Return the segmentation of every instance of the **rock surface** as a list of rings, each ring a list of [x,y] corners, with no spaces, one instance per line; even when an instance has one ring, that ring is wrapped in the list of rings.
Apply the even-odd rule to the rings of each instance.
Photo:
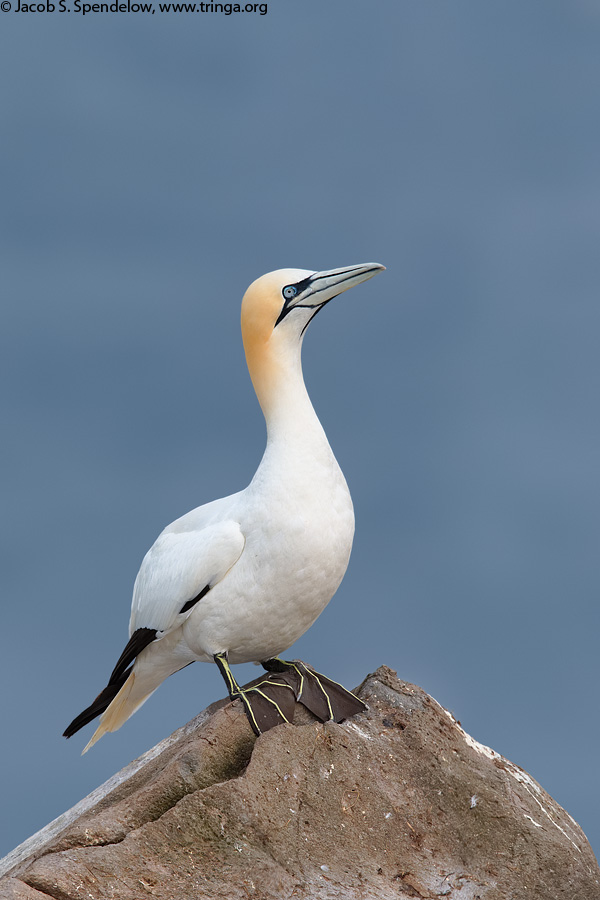
[[[295,725],[282,725],[255,739],[239,704],[216,704],[135,762],[0,862],[0,897],[4,900],[109,900],[213,898],[271,900],[383,900],[405,898],[475,900],[600,900],[600,870],[582,830],[526,772],[468,736],[446,710],[419,688],[398,680],[392,671],[383,666],[364,681],[358,693],[368,704],[369,712],[341,725],[312,723],[299,706]]]

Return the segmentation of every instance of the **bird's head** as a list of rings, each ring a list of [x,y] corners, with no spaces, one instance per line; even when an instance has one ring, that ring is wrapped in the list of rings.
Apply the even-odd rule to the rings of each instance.
[[[309,323],[319,310],[332,299],[352,287],[372,277],[385,268],[380,264],[370,263],[320,272],[298,269],[282,269],[263,275],[249,286],[242,301],[242,333],[246,350],[264,345],[273,340],[280,343],[301,339]]]
[[[374,263],[316,272],[299,269],[282,269],[263,275],[250,285],[243,297],[241,319],[243,341],[249,370],[256,390],[262,405],[271,387],[275,387],[277,376],[293,370],[300,365],[300,348],[305,330],[318,311],[336,296],[382,271],[385,267]]]

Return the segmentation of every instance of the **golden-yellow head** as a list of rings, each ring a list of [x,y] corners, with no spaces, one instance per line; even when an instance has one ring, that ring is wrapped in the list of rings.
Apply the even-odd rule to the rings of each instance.
[[[250,285],[243,298],[241,317],[242,334],[249,371],[261,403],[269,385],[274,383],[277,371],[290,364],[292,359],[299,359],[299,351],[303,335],[309,323],[319,310],[337,295],[370,278],[385,268],[380,264],[372,263],[319,272],[299,269],[282,269],[263,275]]]
[[[289,334],[290,330],[301,336],[312,318],[322,307],[337,295],[370,278],[385,268],[381,265],[373,263],[320,272],[298,269],[281,269],[263,275],[250,285],[243,298],[241,319],[244,344],[264,344],[269,341],[277,329],[285,324],[281,331]]]

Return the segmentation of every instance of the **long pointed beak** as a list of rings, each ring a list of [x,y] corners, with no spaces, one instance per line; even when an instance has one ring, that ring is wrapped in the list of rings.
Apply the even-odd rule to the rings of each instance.
[[[312,273],[300,282],[288,286],[293,292],[285,301],[276,323],[275,328],[294,308],[306,308],[315,310],[315,314],[333,298],[352,287],[371,278],[379,272],[384,271],[385,267],[376,263],[364,264]],[[308,325],[309,319],[304,326],[302,334]]]
[[[369,263],[314,273],[308,280],[308,293],[303,293],[301,302],[311,306],[322,305],[343,292],[385,270],[384,266],[374,263]]]

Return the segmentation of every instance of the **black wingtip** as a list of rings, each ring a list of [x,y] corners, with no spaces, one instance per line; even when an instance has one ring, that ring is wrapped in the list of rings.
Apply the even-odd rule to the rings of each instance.
[[[106,710],[129,676],[131,669],[129,669],[120,676],[119,680],[108,684],[95,699],[92,704],[75,717],[62,734],[64,738],[69,738],[94,719]]]
[[[148,628],[139,628],[133,633],[112,672],[108,684],[95,699],[92,704],[80,713],[69,725],[63,733],[64,738],[69,738],[99,715],[105,711],[126,681],[132,669],[132,664],[142,650],[156,638],[157,630]]]

